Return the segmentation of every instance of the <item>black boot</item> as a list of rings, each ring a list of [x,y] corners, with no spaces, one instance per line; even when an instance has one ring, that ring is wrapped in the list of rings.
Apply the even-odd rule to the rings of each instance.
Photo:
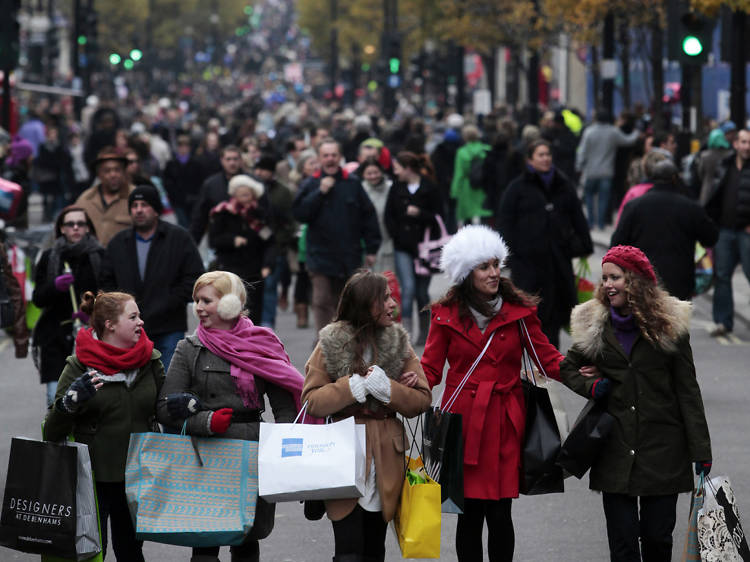
[[[333,562],[366,562],[367,559],[363,555],[351,553],[352,554],[345,554],[333,557]]]
[[[431,316],[429,311],[420,311],[418,316],[419,322],[419,335],[417,340],[414,347],[421,347],[425,346],[428,333],[429,329]]]

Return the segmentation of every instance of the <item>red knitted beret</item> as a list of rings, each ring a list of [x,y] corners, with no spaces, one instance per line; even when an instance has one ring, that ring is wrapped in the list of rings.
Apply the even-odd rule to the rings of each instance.
[[[640,249],[631,246],[619,245],[609,249],[602,260],[602,265],[605,263],[612,263],[646,278],[656,285],[657,279],[654,269],[646,256]]]

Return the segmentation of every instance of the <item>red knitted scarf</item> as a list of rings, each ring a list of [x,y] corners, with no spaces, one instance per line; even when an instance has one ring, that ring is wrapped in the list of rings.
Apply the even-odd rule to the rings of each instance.
[[[128,348],[120,348],[96,339],[93,334],[93,328],[81,329],[76,337],[75,350],[76,357],[85,365],[95,369],[106,375],[111,375],[116,373],[140,368],[150,360],[154,345],[143,330],[141,336],[135,346]]]

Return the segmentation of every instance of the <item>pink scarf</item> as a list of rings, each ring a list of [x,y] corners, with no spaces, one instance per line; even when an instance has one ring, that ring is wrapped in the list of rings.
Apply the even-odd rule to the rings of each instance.
[[[232,365],[230,371],[245,406],[249,408],[259,409],[259,398],[255,385],[254,376],[258,376],[289,391],[293,395],[298,412],[304,378],[293,366],[281,342],[271,329],[254,325],[251,320],[241,315],[232,330],[207,329],[199,324],[196,335],[206,348]]]

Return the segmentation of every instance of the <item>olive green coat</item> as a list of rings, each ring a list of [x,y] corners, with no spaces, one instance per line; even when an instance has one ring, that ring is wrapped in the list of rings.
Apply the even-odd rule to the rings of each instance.
[[[130,435],[134,433],[153,431],[155,427],[155,410],[158,393],[164,381],[164,370],[160,359],[161,353],[154,348],[150,359],[138,372],[129,388],[125,382],[109,382],[104,384],[91,399],[82,404],[74,414],[60,412],[52,405],[47,415],[44,428],[44,438],[51,441],[62,441],[72,432],[75,441],[88,444],[96,482],[123,482]],[[87,368],[74,355],[68,357],[59,381],[55,401],[61,398],[76,379],[86,372]]]
[[[689,342],[689,324],[691,304],[668,296],[663,305],[669,316],[674,335],[663,334],[655,346],[639,333],[628,357],[614,334],[608,309],[595,298],[574,308],[571,318],[573,344],[560,368],[562,381],[577,393],[589,398],[595,378],[584,377],[578,371],[581,366],[594,364],[612,383],[606,409],[616,418],[616,423],[590,473],[590,489],[634,496],[671,494],[693,490],[692,462],[711,460],[710,438]]]

